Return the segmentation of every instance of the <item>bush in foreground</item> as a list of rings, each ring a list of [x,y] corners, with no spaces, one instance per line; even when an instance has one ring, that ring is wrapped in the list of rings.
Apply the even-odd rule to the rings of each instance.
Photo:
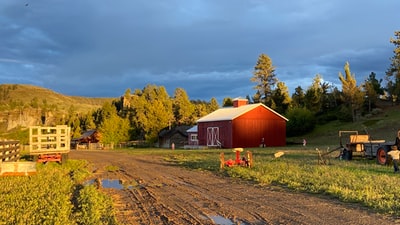
[[[61,165],[56,163],[38,164],[36,175],[23,177],[1,177],[0,182],[0,214],[0,224],[58,224],[62,225],[67,224],[117,224],[112,212],[112,204],[110,199],[91,186],[85,186],[78,193],[77,188],[82,186],[80,183],[90,174],[86,169],[86,161],[69,160],[67,164]]]

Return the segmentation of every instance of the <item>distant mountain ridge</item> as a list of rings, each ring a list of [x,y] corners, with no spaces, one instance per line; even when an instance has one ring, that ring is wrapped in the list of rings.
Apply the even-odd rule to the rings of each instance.
[[[106,102],[110,102],[118,98],[97,98],[91,97],[69,96],[61,94],[49,89],[37,86],[25,84],[0,84],[0,131],[7,131],[17,127],[24,127],[34,125],[42,125],[43,117],[47,117],[46,121],[50,124],[55,117],[72,111],[78,113],[86,113],[99,108]]]

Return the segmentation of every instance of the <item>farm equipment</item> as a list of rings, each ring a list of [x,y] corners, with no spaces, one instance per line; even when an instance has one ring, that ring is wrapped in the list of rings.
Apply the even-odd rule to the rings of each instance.
[[[32,175],[36,173],[36,163],[32,162],[20,162],[20,142],[16,140],[6,140],[4,141],[0,141],[0,176],[21,176]]]
[[[346,160],[352,160],[354,154],[357,153],[360,155],[371,159],[376,158],[377,163],[383,165],[387,164],[391,161],[387,153],[390,151],[392,146],[395,145],[395,142],[387,142],[384,140],[372,140],[369,134],[358,134],[358,131],[339,131],[340,145],[341,149],[340,158]],[[348,138],[347,143],[343,147],[343,139]]]
[[[247,159],[245,156],[241,157],[239,153],[243,152],[243,148],[234,148],[233,151],[234,152],[236,157],[235,160],[231,159],[225,161],[223,152],[221,152],[220,157],[220,163],[221,161],[220,167],[223,168],[226,166],[228,167],[237,166],[252,167],[253,161],[252,153],[249,151],[245,152],[247,153]]]
[[[70,127],[63,125],[59,125],[54,127],[31,126],[29,130],[30,150],[30,155],[33,156],[34,161],[41,162],[57,162],[62,163],[67,160],[70,149]]]

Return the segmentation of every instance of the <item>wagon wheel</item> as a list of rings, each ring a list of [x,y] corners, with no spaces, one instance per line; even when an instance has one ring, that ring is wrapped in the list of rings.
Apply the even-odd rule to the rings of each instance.
[[[387,164],[388,163],[387,154],[384,148],[383,149],[382,147],[377,150],[376,159],[378,164],[383,165]]]

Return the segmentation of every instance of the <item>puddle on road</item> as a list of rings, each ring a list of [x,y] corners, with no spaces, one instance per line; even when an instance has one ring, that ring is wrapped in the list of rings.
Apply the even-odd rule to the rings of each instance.
[[[101,186],[104,188],[122,189],[124,189],[124,186],[123,186],[121,181],[119,180],[114,180],[104,179],[102,180],[101,181]]]
[[[209,217],[215,224],[220,225],[236,225],[238,224],[243,225],[247,225],[244,223],[242,223],[238,221],[234,222],[231,220],[222,216],[218,215],[212,215],[214,216],[209,216]]]
[[[85,185],[89,185],[96,184],[101,187],[104,188],[109,188],[121,190],[124,189],[132,189],[135,187],[131,184],[124,184],[121,180],[115,179],[93,179],[86,182]]]
[[[213,215],[215,216],[209,216],[213,221],[215,223],[219,225],[234,225],[233,221],[231,220],[218,215]]]

